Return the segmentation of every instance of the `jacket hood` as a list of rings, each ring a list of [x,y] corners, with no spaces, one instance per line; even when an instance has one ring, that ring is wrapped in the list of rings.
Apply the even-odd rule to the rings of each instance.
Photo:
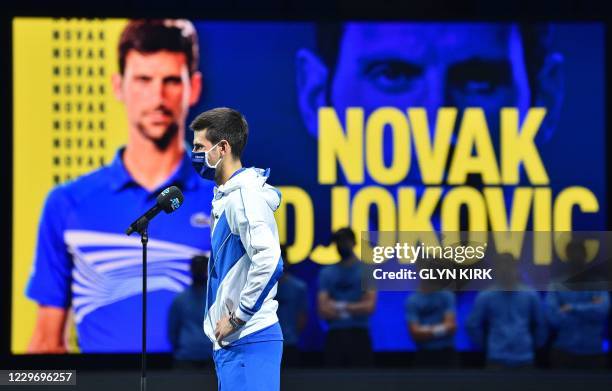
[[[280,205],[281,199],[280,191],[274,187],[266,183],[271,169],[265,169],[250,167],[248,168],[243,168],[232,177],[224,184],[214,188],[214,200],[217,200],[225,196],[238,189],[246,189],[259,192],[260,194],[272,211],[276,211]]]

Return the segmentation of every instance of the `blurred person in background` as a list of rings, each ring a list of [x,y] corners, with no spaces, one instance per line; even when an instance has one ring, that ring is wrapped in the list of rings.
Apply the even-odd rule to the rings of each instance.
[[[612,311],[609,311],[609,314],[607,322],[608,327],[607,327],[608,349],[608,367],[612,369]],[[610,289],[609,294],[609,301],[612,302],[612,288],[608,288]],[[612,261],[607,264],[612,265]]]
[[[191,264],[192,285],[175,298],[171,306],[168,321],[168,332],[175,362],[175,368],[201,368],[210,366],[212,357],[212,344],[204,333],[203,328],[205,305],[205,287],[207,278],[208,256],[197,256],[192,259]]]
[[[278,304],[277,314],[282,331],[284,340],[283,347],[283,365],[288,366],[300,366],[300,353],[298,347],[299,337],[306,325],[308,317],[308,292],[306,283],[293,275],[290,271],[291,266],[287,260],[286,246],[281,244],[281,256],[284,262],[283,273],[278,282],[278,287],[276,297]]]
[[[608,328],[607,326],[608,347],[608,367],[612,369],[612,311],[609,311],[608,322],[607,320]],[[612,288],[609,294],[609,301],[612,302]]]
[[[329,328],[326,338],[325,347],[325,354],[326,364],[330,366],[369,366],[373,364],[373,355],[372,344],[369,331],[369,317],[374,312],[376,304],[376,291],[362,285],[363,277],[366,271],[364,265],[357,257],[354,252],[356,241],[354,232],[349,228],[341,228],[332,235],[332,241],[336,246],[341,259],[339,263],[323,267],[319,273],[318,311],[322,319],[326,320]]]
[[[477,295],[474,306],[466,324],[467,331],[475,344],[480,347],[486,349],[486,355],[487,367],[491,369],[514,368],[528,368],[533,366],[535,354],[535,350],[545,343],[547,334],[546,323],[543,307],[538,293],[520,284],[517,262],[511,254],[500,254],[495,265],[494,273],[497,284],[490,290],[481,292]]]
[[[442,283],[438,280],[421,280],[419,290],[409,295],[405,303],[405,313],[408,330],[417,347],[415,355],[415,366],[422,367],[449,367],[455,364],[456,356],[454,345],[454,336],[456,329],[455,294],[451,291],[442,289]]]
[[[112,86],[115,96],[125,107],[128,144],[119,148],[112,163],[70,182],[57,186],[48,194],[40,222],[34,264],[26,292],[27,296],[38,303],[37,320],[28,350],[32,353],[63,353],[67,351],[63,336],[69,310],[74,313],[79,350],[84,353],[100,353],[137,352],[141,351],[142,271],[142,253],[140,240],[136,237],[126,238],[125,231],[132,221],[155,203],[155,197],[168,186],[175,185],[181,189],[187,202],[171,216],[160,215],[149,229],[148,314],[148,352],[171,352],[167,329],[169,308],[175,296],[190,285],[189,263],[192,257],[210,252],[210,213],[213,185],[201,179],[192,167],[189,153],[185,148],[185,123],[190,107],[198,102],[203,78],[198,69],[199,59],[198,38],[194,26],[187,20],[159,20],[130,20],[121,35],[118,46],[119,72],[112,76]]]
[[[603,349],[603,338],[610,307],[609,300],[609,293],[605,291],[592,291],[550,290],[546,296],[546,313],[549,323],[555,334],[551,356],[551,365],[556,368],[600,369],[605,367],[606,361]],[[586,264],[587,254],[584,241],[573,240],[568,243],[566,250],[570,269],[576,271],[572,277],[579,277],[578,274],[583,271]]]

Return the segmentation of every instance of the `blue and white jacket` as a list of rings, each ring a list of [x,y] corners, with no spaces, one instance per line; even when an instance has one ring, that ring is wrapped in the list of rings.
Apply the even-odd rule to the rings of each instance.
[[[277,281],[282,273],[282,263],[277,226],[273,214],[280,204],[280,192],[266,183],[270,171],[254,168],[244,168],[237,172],[224,184],[214,188],[214,198],[212,202],[211,253],[208,269],[208,280],[206,298],[206,312],[203,325],[205,334],[212,340],[215,350],[228,345],[246,336],[270,326],[278,322],[276,311],[279,304],[274,299],[277,289]],[[234,311],[237,317],[247,322],[244,326],[224,339],[220,345],[216,342],[214,332],[217,322]]]

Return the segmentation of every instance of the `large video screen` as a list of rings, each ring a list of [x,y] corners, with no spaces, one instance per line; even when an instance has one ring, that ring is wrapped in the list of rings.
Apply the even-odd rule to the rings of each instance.
[[[606,195],[604,26],[597,23],[514,24],[510,23],[350,22],[327,23],[289,22],[176,21],[190,46],[170,49],[162,37],[142,53],[131,48],[128,19],[17,18],[13,20],[13,178],[11,351],[16,355],[35,351],[35,347],[68,339],[67,353],[134,353],[140,351],[141,303],[141,243],[138,237],[124,235],[128,225],[155,203],[155,196],[168,185],[177,184],[185,194],[184,205],[173,215],[161,214],[150,226],[148,286],[148,350],[159,353],[170,352],[168,315],[174,298],[191,284],[190,260],[210,252],[210,204],[214,186],[195,175],[189,161],[193,133],[188,126],[197,114],[214,107],[233,107],[244,114],[250,126],[243,164],[270,169],[270,182],[282,192],[282,203],[275,215],[293,275],[308,286],[308,322],[298,341],[302,350],[322,350],[327,325],[315,311],[319,270],[340,260],[330,238],[333,231],[349,225],[354,231],[541,231],[604,230],[606,226]],[[415,348],[405,325],[405,301],[410,292],[380,292],[369,326],[375,351],[409,351]],[[473,305],[474,293],[457,292],[458,330],[454,341],[459,350],[474,349],[462,325]],[[136,153],[143,138],[155,140],[155,148],[145,155]]]

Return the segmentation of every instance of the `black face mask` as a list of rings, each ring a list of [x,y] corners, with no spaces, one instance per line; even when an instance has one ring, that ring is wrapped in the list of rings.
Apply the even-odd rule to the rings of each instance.
[[[338,245],[337,250],[343,260],[344,259],[351,257],[353,254],[353,249],[350,247],[343,247],[339,246]]]

